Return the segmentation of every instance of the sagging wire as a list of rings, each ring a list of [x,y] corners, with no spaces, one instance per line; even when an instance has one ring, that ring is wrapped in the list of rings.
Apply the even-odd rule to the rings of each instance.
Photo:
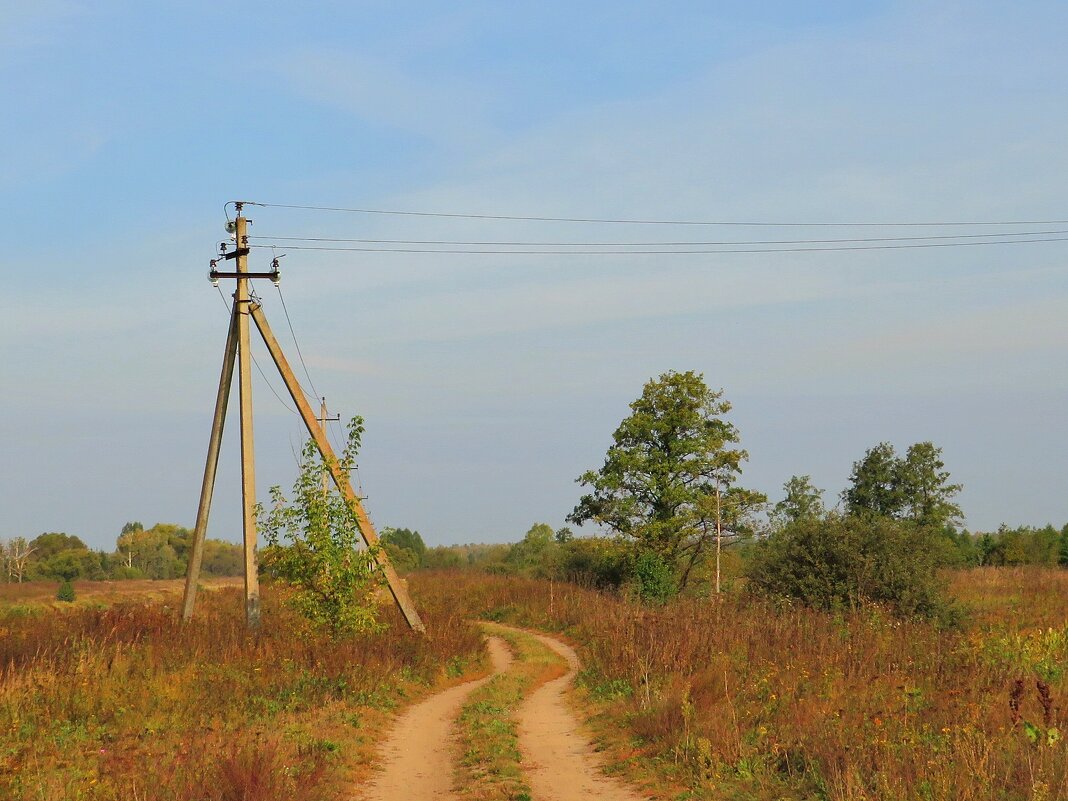
[[[1041,220],[963,221],[850,222],[823,222],[740,220],[735,221],[723,220],[703,221],[693,220],[637,219],[583,217],[527,216],[521,215],[415,211],[361,208],[354,208],[241,201],[244,205],[279,208],[351,213],[373,215],[490,220],[636,225],[803,227],[939,227],[1037,225],[1059,225],[1068,224],[1067,219]]]
[[[668,250],[594,250],[466,249],[349,247],[297,245],[287,244],[289,249],[329,252],[387,253],[408,254],[501,255],[554,256],[586,256],[701,255],[785,253],[818,253],[856,251],[885,251],[892,250],[1017,245],[1068,241],[1068,236],[1033,239],[1000,239],[981,241],[951,242],[932,242],[901,244],[801,247],[737,248]],[[276,246],[268,244],[250,244],[250,248],[267,248]]]
[[[1027,231],[1005,231],[993,233],[965,234],[947,234],[916,236],[809,239],[726,240],[710,241],[683,240],[669,241],[539,241],[404,239],[343,238],[318,236],[277,236],[273,235],[251,236],[248,239],[299,242],[408,245],[473,246],[486,247],[629,247],[638,248],[663,247],[799,245],[850,244],[971,239],[988,239],[1007,236],[1022,237],[1050,236],[1068,234],[1068,229],[1047,229]]]

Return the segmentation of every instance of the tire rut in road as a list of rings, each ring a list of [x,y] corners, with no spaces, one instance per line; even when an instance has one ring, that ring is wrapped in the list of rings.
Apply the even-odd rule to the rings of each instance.
[[[567,703],[566,693],[579,671],[581,663],[574,649],[555,638],[528,630],[520,630],[532,636],[565,659],[568,665],[568,673],[543,685],[526,699],[519,711],[519,746],[522,753],[525,774],[532,791],[533,801],[643,801],[643,796],[620,781],[605,775],[601,769],[602,762]]]

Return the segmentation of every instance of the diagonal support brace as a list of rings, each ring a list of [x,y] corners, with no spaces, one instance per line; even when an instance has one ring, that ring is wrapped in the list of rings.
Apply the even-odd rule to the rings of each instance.
[[[269,325],[260,305],[253,303],[249,307],[249,311],[280,374],[341,495],[346,501],[356,520],[358,529],[365,544],[374,551],[376,560],[384,575],[393,598],[409,626],[416,631],[425,634],[425,628],[404,585],[392,565],[384,549],[379,546],[379,540],[358,496],[354,492],[347,474],[341,470],[339,461],[304,394]]]
[[[189,559],[183,601],[182,618],[188,621],[192,616],[203,555],[204,543],[216,477],[220,449],[237,352],[238,328],[238,308],[236,302],[232,308],[230,323],[225,349],[201,491],[200,499]]]

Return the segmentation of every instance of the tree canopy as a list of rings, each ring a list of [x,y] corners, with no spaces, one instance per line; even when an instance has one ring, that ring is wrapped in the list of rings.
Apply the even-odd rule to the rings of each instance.
[[[905,457],[898,457],[891,443],[883,442],[868,450],[863,459],[854,463],[849,485],[842,495],[847,514],[866,518],[879,517],[911,521],[926,527],[941,528],[954,525],[962,519],[962,510],[953,500],[963,487],[949,482],[950,475],[941,458],[942,450],[928,441],[910,445]]]
[[[825,510],[822,498],[823,491],[816,488],[813,484],[809,475],[798,476],[794,475],[783,486],[785,497],[774,506],[771,515],[773,525],[782,526],[796,521],[818,518],[824,515]]]
[[[740,438],[737,429],[723,417],[732,408],[719,391],[710,390],[701,374],[690,371],[682,373],[671,371],[647,382],[640,397],[630,404],[631,413],[617,428],[601,469],[580,475],[578,482],[592,490],[581,498],[568,519],[576,524],[595,522],[636,545],[640,551],[656,553],[665,563],[679,570],[679,587],[685,587],[693,569],[717,534],[735,535],[744,529],[749,511],[763,500],[763,496],[733,487],[748,453],[736,446]]]
[[[922,528],[884,517],[866,519],[832,514],[824,518],[801,519],[774,532],[757,546],[746,568],[748,590],[764,596],[795,599],[813,607],[824,609],[848,608],[865,603],[882,604],[899,616],[933,618],[948,622],[954,620],[954,610],[946,600],[937,572],[940,554]]]
[[[380,534],[380,540],[396,570],[403,572],[422,567],[426,559],[427,548],[419,532],[405,528],[386,527]]]

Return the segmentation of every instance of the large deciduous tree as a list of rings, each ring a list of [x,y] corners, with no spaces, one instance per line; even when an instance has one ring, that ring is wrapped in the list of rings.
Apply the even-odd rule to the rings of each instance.
[[[582,497],[568,519],[575,523],[595,522],[636,544],[640,553],[654,553],[679,574],[679,589],[685,588],[693,569],[715,543],[717,556],[717,591],[719,571],[718,554],[723,543],[745,531],[752,510],[764,501],[763,496],[734,486],[748,453],[736,446],[739,441],[738,429],[723,417],[732,408],[719,391],[710,390],[700,373],[671,371],[647,382],[640,397],[630,404],[631,414],[618,425],[601,469],[580,475],[578,482],[592,490]]]
[[[184,570],[184,557],[191,534],[190,530],[174,524],[158,523],[146,530],[138,523],[125,525],[116,542],[116,552],[128,570],[152,579],[167,579],[179,576]]]
[[[898,457],[890,443],[884,442],[868,450],[863,459],[854,463],[849,485],[842,495],[847,513],[857,517],[883,517],[911,521],[925,527],[944,529],[960,521],[963,512],[953,499],[963,487],[949,482],[950,475],[941,458],[941,450],[927,440],[910,446],[904,458]]]
[[[900,484],[907,518],[924,526],[944,528],[960,521],[963,516],[961,508],[952,499],[963,489],[962,485],[949,482],[950,475],[941,458],[942,450],[928,440],[910,446],[900,466]]]

